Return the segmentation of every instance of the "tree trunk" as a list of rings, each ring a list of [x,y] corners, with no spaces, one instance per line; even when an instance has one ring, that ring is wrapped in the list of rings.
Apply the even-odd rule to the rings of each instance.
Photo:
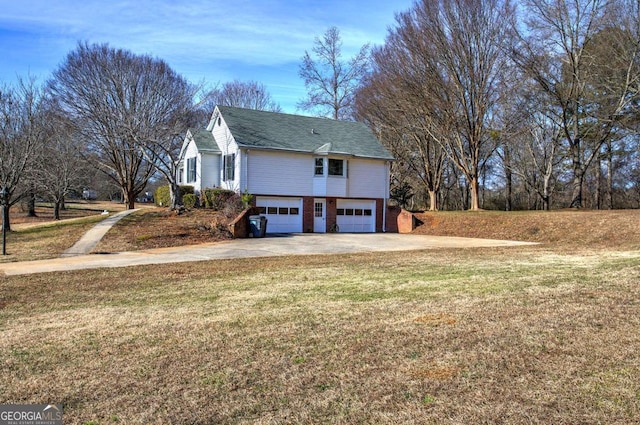
[[[477,211],[480,210],[479,197],[479,183],[477,178],[473,178],[469,183],[471,196],[471,200],[469,208],[469,210],[473,211]]]
[[[545,211],[549,211],[550,209],[550,192],[549,188],[550,182],[550,175],[545,175],[543,179],[543,196],[542,194],[543,210]]]
[[[54,203],[54,220],[60,220],[60,209],[62,201],[60,200],[56,200]]]
[[[513,207],[512,198],[513,177],[512,174],[511,154],[510,149],[508,145],[504,145],[503,151],[504,153],[503,162],[505,173],[505,211],[512,211]]]
[[[513,207],[512,202],[512,174],[510,170],[511,169],[507,169],[506,174],[505,198],[505,211],[512,211]]]
[[[613,202],[613,162],[612,157],[613,155],[612,150],[612,146],[611,141],[608,141],[607,146],[607,176],[606,193],[606,197],[605,201],[607,209],[614,209]]]
[[[135,209],[135,195],[133,188],[127,187],[128,188],[123,188],[123,199],[125,206],[126,204],[126,209]]]
[[[181,194],[180,187],[176,180],[169,183],[170,193],[170,209],[174,210],[178,209],[178,207],[182,205],[182,199]]]
[[[30,217],[36,217],[36,211],[35,207],[36,203],[36,196],[34,192],[31,192],[28,196],[28,208],[27,216]]]
[[[581,166],[580,161],[574,158],[573,165],[573,171],[572,194],[571,200],[569,208],[583,208],[583,191],[584,171]]]
[[[437,201],[437,192],[434,190],[428,190],[430,202],[429,207],[429,211],[436,211],[438,210]]]
[[[601,191],[602,193],[601,186],[602,175],[601,164],[601,158],[599,155],[596,161],[595,178],[596,182],[595,189],[595,201],[596,209],[600,210],[602,208]]]
[[[459,176],[456,176],[457,181],[457,185],[459,189],[460,199],[460,203],[458,207],[463,210],[469,209],[468,205],[469,203],[469,184],[465,177],[464,181],[464,185],[461,181],[463,179]]]
[[[4,206],[2,207],[3,221],[3,225],[5,230],[7,231],[11,231],[9,210],[10,212],[10,206],[5,202]]]

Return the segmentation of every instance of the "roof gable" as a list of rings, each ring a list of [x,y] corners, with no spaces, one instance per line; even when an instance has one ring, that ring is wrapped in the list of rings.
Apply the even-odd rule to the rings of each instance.
[[[224,106],[218,106],[219,111],[236,142],[240,147],[296,151],[327,155],[332,154],[350,155],[369,158],[394,159],[391,155],[374,136],[367,126],[358,122],[340,121],[329,119],[255,110]]]
[[[203,128],[203,129],[188,129],[188,135],[195,144],[199,152],[217,153],[221,153],[221,152],[214,138],[212,133]]]

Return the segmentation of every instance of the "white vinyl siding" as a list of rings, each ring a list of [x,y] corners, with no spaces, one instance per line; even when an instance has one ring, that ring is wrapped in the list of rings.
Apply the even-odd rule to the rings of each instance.
[[[242,174],[240,168],[241,161],[239,160],[240,152],[235,140],[224,122],[224,118],[220,120],[221,125],[218,125],[218,119],[212,129],[214,138],[221,152],[219,159],[218,178],[220,182],[220,187],[230,190],[239,191],[241,187],[240,180]],[[233,163],[233,170],[224,167],[227,162],[224,158],[228,155],[234,155],[233,161],[229,163],[230,167]]]
[[[220,176],[220,154],[209,152],[199,152],[194,142],[192,140],[185,148],[183,161],[178,169],[179,176],[178,180],[180,184],[193,186],[197,194],[203,189],[208,188],[220,186],[219,174]]]
[[[348,181],[347,196],[351,198],[388,198],[389,192],[387,173],[387,167],[385,161],[360,159],[353,159],[348,161]]]
[[[211,153],[201,153],[201,160],[200,186],[198,190],[209,188],[218,187],[220,186],[220,155]]]
[[[306,196],[310,195],[313,189],[314,158],[310,155],[252,150],[248,152],[247,165],[247,177],[248,184],[247,188],[250,193],[274,195]]]

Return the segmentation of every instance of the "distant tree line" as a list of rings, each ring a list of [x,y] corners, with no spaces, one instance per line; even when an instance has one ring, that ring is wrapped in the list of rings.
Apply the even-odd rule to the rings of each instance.
[[[447,209],[549,209],[553,207],[592,208],[640,208],[639,114],[640,62],[640,13],[638,1],[616,0],[529,0],[516,4],[502,0],[422,0],[398,16],[383,45],[372,49],[370,70],[356,95],[356,119],[366,121],[397,159],[393,166],[393,193],[400,203],[412,208]]]

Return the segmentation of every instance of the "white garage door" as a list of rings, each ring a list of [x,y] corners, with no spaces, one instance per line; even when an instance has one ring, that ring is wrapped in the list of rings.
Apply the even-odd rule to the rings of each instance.
[[[256,204],[261,214],[267,218],[267,233],[297,233],[302,232],[302,198],[256,197]]]
[[[375,232],[375,201],[355,200],[337,200],[337,222],[340,232]]]

